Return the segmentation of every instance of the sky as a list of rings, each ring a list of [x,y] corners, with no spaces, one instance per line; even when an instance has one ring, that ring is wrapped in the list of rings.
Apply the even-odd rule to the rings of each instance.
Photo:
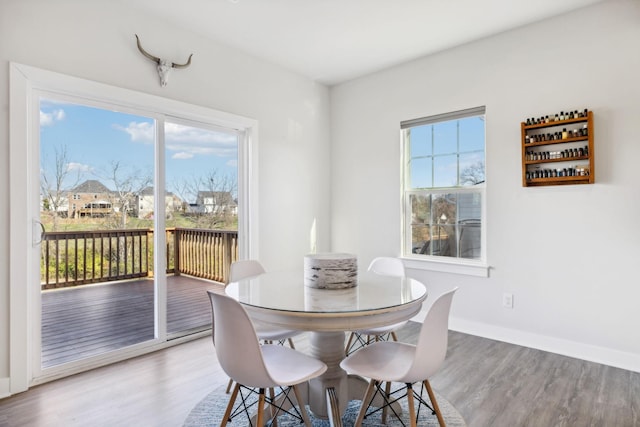
[[[109,178],[112,174],[114,162],[119,162],[121,178],[136,175],[153,176],[154,154],[154,120],[147,117],[77,104],[46,99],[40,99],[40,152],[41,166],[50,179],[54,178],[57,153],[66,150],[66,168],[69,172],[63,188],[68,189],[89,179],[97,179],[113,191],[115,186]],[[410,128],[411,188],[423,188],[456,186],[458,172],[475,163],[484,161],[484,117],[476,116],[462,119]],[[192,127],[166,122],[165,129],[166,189],[191,203],[195,203],[195,196],[184,191],[184,184],[214,174],[219,178],[230,177],[232,181],[237,182],[238,141],[235,134],[209,129]],[[200,188],[200,190],[211,190],[214,188]],[[455,153],[459,143],[459,155]]]
[[[66,151],[65,169],[69,172],[65,184],[66,189],[90,179],[96,179],[112,190],[114,186],[107,177],[113,174],[113,164],[119,161],[122,176],[138,174],[153,177],[154,157],[154,120],[146,117],[47,99],[40,99],[40,153],[41,169],[51,177],[55,175],[55,162],[61,152]],[[169,192],[182,193],[179,189],[185,181],[190,182],[214,174],[219,178],[226,176],[237,181],[238,141],[236,134],[208,129],[185,126],[167,122],[165,128],[166,187]]]
[[[480,162],[484,163],[485,133],[484,116],[474,116],[461,119],[413,127],[409,129],[410,137],[410,147],[411,167],[410,188],[450,187],[458,185],[457,174],[475,163]]]

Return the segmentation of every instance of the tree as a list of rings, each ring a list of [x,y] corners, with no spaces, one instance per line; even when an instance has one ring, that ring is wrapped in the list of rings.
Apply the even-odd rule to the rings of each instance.
[[[460,174],[460,185],[476,185],[485,182],[485,165],[483,161],[477,161],[462,170]]]
[[[80,182],[82,173],[78,169],[73,177],[73,170],[70,165],[66,146],[54,147],[55,158],[53,170],[42,168],[41,173],[40,185],[43,202],[43,209],[51,212],[53,217],[53,231],[57,231],[58,227],[58,217],[66,205],[68,213],[68,191],[64,188],[73,188]]]
[[[204,175],[182,179],[174,184],[175,192],[185,201],[191,201],[191,212],[185,208],[186,213],[194,220],[196,228],[218,229],[232,227],[236,218],[236,202],[234,197],[237,193],[237,182],[234,176],[220,174],[218,170],[213,169]]]
[[[117,207],[115,218],[120,220],[112,224],[119,228],[126,229],[128,215],[133,211],[137,211],[137,201],[138,197],[145,188],[152,184],[153,181],[151,173],[142,171],[134,167],[125,167],[118,160],[111,163],[110,168],[105,174],[103,178],[110,183],[113,189],[113,195],[110,201],[113,207]]]

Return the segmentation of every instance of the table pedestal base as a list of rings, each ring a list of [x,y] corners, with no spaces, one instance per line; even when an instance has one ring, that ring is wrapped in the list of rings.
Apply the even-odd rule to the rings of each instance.
[[[330,388],[334,389],[333,393],[335,398],[339,403],[337,408],[332,408],[334,413],[337,409],[340,416],[345,412],[347,404],[350,399],[347,373],[339,366],[344,357],[344,350],[345,332],[310,332],[310,355],[324,362],[328,368],[326,372],[322,375],[309,381],[309,405],[314,415],[320,418],[328,418],[329,413],[327,407],[326,390]]]
[[[328,367],[327,371],[322,375],[309,381],[308,388],[308,402],[313,415],[319,418],[329,419],[332,427],[342,427],[342,417],[346,410],[349,400],[361,400],[367,389],[368,383],[364,378],[353,375],[348,375],[340,366],[340,362],[345,358],[345,332],[310,332],[310,352],[312,356],[324,362]],[[384,404],[383,399],[379,396],[374,399],[373,405],[379,407]],[[401,406],[396,403],[393,408],[401,414]]]

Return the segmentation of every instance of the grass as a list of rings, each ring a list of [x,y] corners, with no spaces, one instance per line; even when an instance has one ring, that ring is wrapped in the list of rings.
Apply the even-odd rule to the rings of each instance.
[[[54,216],[47,212],[41,212],[41,221],[44,226],[46,231],[88,231],[101,230],[122,229],[121,223],[119,218],[110,217],[98,218],[85,217],[79,218],[57,218],[57,226],[54,227]],[[225,220],[220,218],[215,218],[211,216],[188,216],[181,213],[174,213],[171,218],[167,219],[165,224],[167,228],[197,228],[231,230],[237,230],[237,217],[232,217]],[[151,229],[155,226],[153,219],[142,219],[128,216],[125,229]]]

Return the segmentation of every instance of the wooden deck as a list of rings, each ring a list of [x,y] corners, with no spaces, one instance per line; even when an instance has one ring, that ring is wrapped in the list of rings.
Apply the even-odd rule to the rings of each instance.
[[[45,368],[114,350],[153,339],[154,335],[153,279],[138,279],[128,281],[114,282],[96,285],[47,291],[42,291],[42,367]],[[216,282],[185,276],[167,276],[168,299],[167,326],[168,333],[189,332],[205,329],[210,326],[211,318],[210,304],[206,293],[208,289],[219,289],[222,285]]]

